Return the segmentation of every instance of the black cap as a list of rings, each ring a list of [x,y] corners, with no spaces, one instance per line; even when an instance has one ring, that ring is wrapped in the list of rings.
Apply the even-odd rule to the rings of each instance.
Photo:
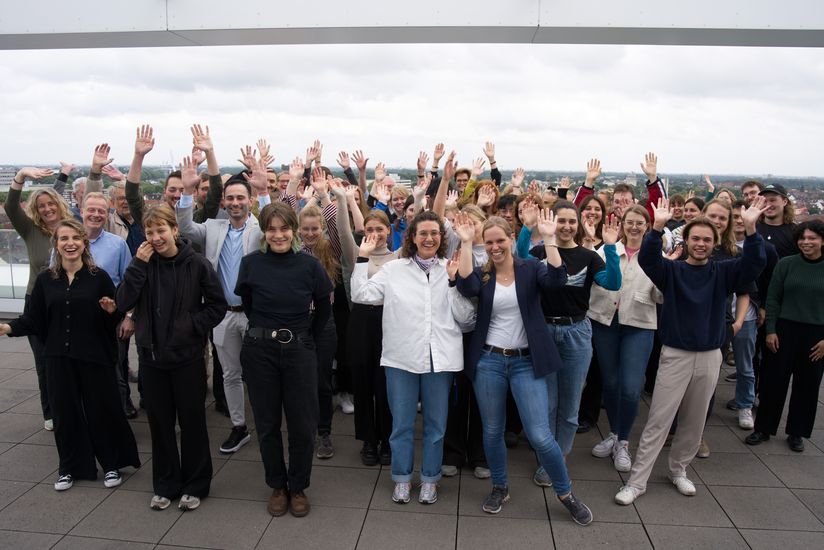
[[[779,195],[785,198],[788,198],[787,192],[783,185],[777,184],[769,184],[764,187],[764,189],[759,192],[759,195],[764,195],[768,193],[774,193]]]

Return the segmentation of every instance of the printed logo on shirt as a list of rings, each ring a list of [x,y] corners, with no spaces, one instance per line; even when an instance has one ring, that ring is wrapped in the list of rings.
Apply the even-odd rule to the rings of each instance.
[[[566,286],[584,287],[585,282],[587,274],[588,266],[585,266],[582,270],[575,274],[568,275]]]

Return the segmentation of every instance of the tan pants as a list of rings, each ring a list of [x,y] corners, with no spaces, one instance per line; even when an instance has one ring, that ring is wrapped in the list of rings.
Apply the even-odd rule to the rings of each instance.
[[[674,477],[686,475],[686,468],[695,456],[699,447],[706,419],[707,409],[718,379],[722,355],[720,350],[694,352],[663,346],[660,357],[660,362],[648,418],[642,434],[628,484],[636,488],[645,489],[654,464],[664,445],[674,418],[678,413],[678,425],[669,456],[670,475]]]

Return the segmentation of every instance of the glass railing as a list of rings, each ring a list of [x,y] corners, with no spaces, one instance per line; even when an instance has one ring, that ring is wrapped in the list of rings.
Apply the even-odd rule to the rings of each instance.
[[[27,250],[23,240],[16,231],[9,229],[0,229],[0,298],[7,299],[24,299],[29,276],[29,266]]]

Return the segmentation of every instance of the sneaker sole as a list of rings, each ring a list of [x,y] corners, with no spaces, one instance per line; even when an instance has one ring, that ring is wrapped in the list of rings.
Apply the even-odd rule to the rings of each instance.
[[[588,511],[589,515],[588,519],[587,520],[583,522],[578,520],[575,516],[570,516],[575,523],[582,526],[586,526],[593,522],[593,516],[591,511],[587,505],[582,503],[580,504]]]
[[[392,498],[393,502],[400,504],[406,504],[410,502],[411,501],[411,497],[406,499],[396,498],[393,494]]]
[[[497,514],[502,510],[503,504],[504,504],[510,500],[510,496],[508,495],[502,500],[501,505],[500,505],[495,509],[490,509],[485,506],[482,506],[482,511],[489,514]]]
[[[73,485],[73,483],[67,485],[58,487],[57,483],[54,486],[55,491],[61,492],[64,491],[71,489]]]
[[[149,507],[153,510],[161,511],[166,509],[171,505],[171,501],[167,501],[169,502],[160,503],[152,502]]]
[[[178,509],[185,512],[186,511],[190,511],[194,510],[198,508],[200,504],[200,503],[199,499],[198,501],[187,503],[189,504],[185,504],[181,501],[178,506]]]
[[[434,499],[430,500],[424,500],[418,499],[419,503],[425,505],[430,505],[436,503],[438,499],[436,496]]]
[[[235,452],[251,440],[251,435],[247,434],[235,447],[229,448],[220,447],[219,452],[223,454],[230,454]]]
[[[113,488],[121,485],[122,483],[122,478],[118,478],[117,481],[112,482],[104,480],[104,486],[107,488]]]

